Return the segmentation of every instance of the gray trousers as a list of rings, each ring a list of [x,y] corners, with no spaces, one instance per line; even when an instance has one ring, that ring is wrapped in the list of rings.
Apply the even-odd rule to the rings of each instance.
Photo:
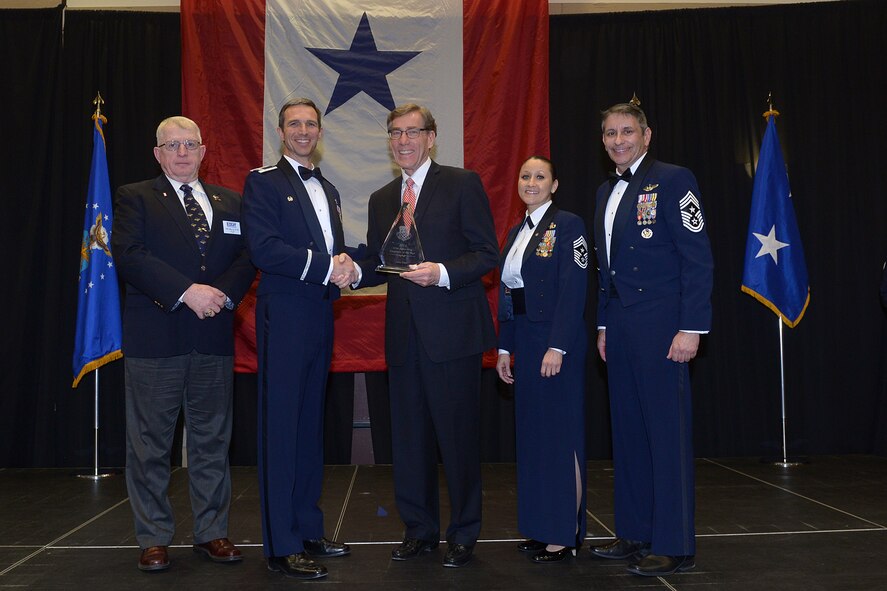
[[[178,415],[183,408],[188,435],[187,451],[190,497],[194,520],[193,543],[202,543],[227,536],[231,488],[228,455],[232,426],[233,390],[233,357],[201,354],[194,351],[190,354],[165,358],[125,358],[126,454],[126,482],[134,517],[136,538],[141,548],[171,545],[176,524],[168,495],[171,449]]]

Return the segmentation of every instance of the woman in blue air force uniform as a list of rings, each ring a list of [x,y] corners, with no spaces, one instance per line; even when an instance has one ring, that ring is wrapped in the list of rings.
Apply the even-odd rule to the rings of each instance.
[[[515,385],[518,497],[518,526],[528,539],[517,546],[536,563],[558,562],[574,554],[585,536],[585,412],[584,391],[587,338],[583,315],[586,297],[588,253],[585,225],[580,217],[558,209],[550,200],[558,185],[555,168],[549,160],[535,155],[522,164],[518,180],[518,194],[527,207],[526,219],[510,231],[501,258],[501,280],[499,294],[499,354],[496,371],[504,382]]]

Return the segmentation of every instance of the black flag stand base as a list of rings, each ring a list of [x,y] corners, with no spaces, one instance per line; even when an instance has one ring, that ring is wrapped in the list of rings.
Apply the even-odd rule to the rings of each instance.
[[[97,481],[120,474],[120,470],[110,470],[99,472],[99,371],[97,368],[94,372],[95,379],[94,402],[94,459],[93,468],[90,472],[79,473],[75,474],[76,477],[95,481]]]

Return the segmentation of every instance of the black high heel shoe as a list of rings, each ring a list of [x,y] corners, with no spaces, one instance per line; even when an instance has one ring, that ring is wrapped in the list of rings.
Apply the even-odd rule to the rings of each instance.
[[[533,539],[527,539],[517,545],[517,549],[521,552],[533,553],[537,552],[546,548],[547,544]]]
[[[560,550],[552,552],[544,549],[529,558],[532,562],[542,564],[562,561],[571,555],[575,557],[577,552],[577,548],[565,547]]]

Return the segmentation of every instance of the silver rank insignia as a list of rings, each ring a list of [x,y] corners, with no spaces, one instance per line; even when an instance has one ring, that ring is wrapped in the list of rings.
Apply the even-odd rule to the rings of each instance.
[[[581,236],[573,242],[573,255],[574,261],[581,269],[586,269],[588,264],[588,249],[586,240],[584,236]]]
[[[704,225],[704,221],[699,201],[692,191],[690,191],[680,200],[680,207],[682,222],[684,227],[692,232],[697,233],[703,229]]]
[[[651,225],[656,223],[657,193],[643,193],[638,195],[637,210],[637,225]]]
[[[649,228],[644,228],[641,233],[642,238],[646,239],[650,239],[653,235],[653,231]]]

